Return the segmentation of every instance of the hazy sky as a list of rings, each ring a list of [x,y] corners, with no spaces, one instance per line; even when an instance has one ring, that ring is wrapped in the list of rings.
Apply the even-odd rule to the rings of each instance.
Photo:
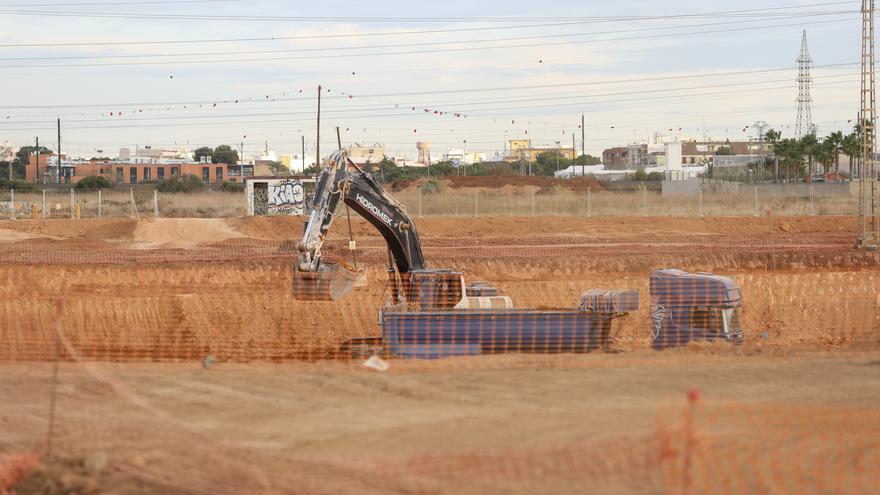
[[[859,1],[822,2],[818,0],[724,1],[569,1],[544,2],[448,0],[429,4],[399,1],[347,2],[332,0],[317,2],[267,1],[8,0],[0,2],[0,77],[0,138],[18,146],[32,143],[35,136],[55,148],[55,118],[62,118],[64,150],[78,156],[116,155],[120,146],[196,146],[244,142],[246,154],[265,145],[281,153],[299,152],[301,134],[314,149],[316,86],[323,85],[322,151],[335,146],[335,125],[343,128],[343,143],[384,143],[390,151],[414,153],[416,140],[432,141],[437,153],[453,147],[491,152],[502,149],[505,138],[530,138],[538,145],[570,144],[574,132],[580,148],[580,114],[586,113],[587,153],[673,129],[688,136],[739,139],[755,134],[744,126],[763,119],[790,136],[796,115],[796,65],[802,30],[806,28],[815,68],[813,119],[821,133],[850,128],[858,110]],[[197,43],[162,43],[158,41],[205,41]]]

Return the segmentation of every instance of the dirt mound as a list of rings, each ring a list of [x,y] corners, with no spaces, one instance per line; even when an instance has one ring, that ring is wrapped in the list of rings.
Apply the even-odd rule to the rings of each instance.
[[[190,247],[202,244],[213,243],[236,238],[242,238],[246,236],[228,224],[225,219],[152,219],[140,221],[134,231],[133,241],[141,247],[163,246],[168,247]]]
[[[4,233],[0,235],[0,243],[4,240],[20,240],[32,238],[71,239],[76,238],[94,240],[117,241],[132,240],[137,221],[130,219],[80,219],[76,220],[64,219],[53,219],[36,221],[30,220],[8,221],[0,222],[0,228]]]
[[[509,175],[504,176],[451,176],[442,178],[454,189],[467,188],[501,189],[507,186],[513,186],[518,188],[531,187],[536,187],[539,193],[548,193],[560,188],[583,193],[589,189],[596,193],[605,189],[594,179],[588,178],[576,178],[568,180],[557,179],[548,177]]]
[[[241,233],[251,238],[269,240],[298,240],[302,238],[304,223],[308,217],[298,216],[276,216],[270,217],[254,216],[229,219],[227,223]]]
[[[24,240],[31,239],[38,236],[29,233],[16,230],[8,229],[4,229],[0,228],[0,242],[16,242]]]
[[[299,241],[303,238],[304,224],[309,218],[304,216],[274,216],[270,217],[247,217],[228,219],[229,225],[241,233],[253,239],[267,240]],[[352,212],[351,219],[352,233],[357,239],[366,236],[376,237],[377,233],[374,227],[356,213]],[[345,216],[345,207],[342,207],[334,223],[335,227],[328,233],[328,240],[348,238],[348,226]]]

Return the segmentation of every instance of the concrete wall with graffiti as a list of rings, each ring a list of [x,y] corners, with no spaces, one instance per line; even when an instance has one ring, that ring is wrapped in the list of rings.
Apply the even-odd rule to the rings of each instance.
[[[297,216],[306,214],[307,184],[309,191],[313,187],[314,179],[291,178],[271,178],[267,179],[248,179],[246,183],[246,190],[248,206],[248,215],[288,215]]]

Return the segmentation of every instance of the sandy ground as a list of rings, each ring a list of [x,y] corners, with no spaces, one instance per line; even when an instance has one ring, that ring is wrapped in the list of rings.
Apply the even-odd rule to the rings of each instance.
[[[56,302],[62,298],[61,323],[72,346],[84,357],[99,359],[197,359],[209,354],[222,361],[278,360],[325,355],[350,338],[378,336],[376,312],[386,299],[385,244],[366,222],[355,220],[353,230],[358,243],[357,260],[366,271],[367,284],[338,303],[297,302],[291,293],[294,246],[303,231],[301,218],[210,219],[106,220],[30,222],[0,222],[0,231],[16,232],[31,238],[0,244],[0,359],[46,359],[53,339]],[[852,250],[855,219],[846,217],[684,219],[643,217],[606,219],[550,218],[421,219],[418,223],[427,259],[432,267],[453,267],[465,271],[469,280],[489,280],[520,307],[576,307],[582,292],[592,288],[640,290],[642,310],[615,324],[616,346],[625,351],[648,346],[648,279],[651,269],[671,267],[733,276],[744,292],[743,325],[755,346],[829,348],[877,344],[880,319],[878,254]],[[347,250],[347,230],[343,222],[332,231],[325,254],[352,263]]]
[[[585,493],[691,493],[871,493],[880,481],[880,439],[876,432],[880,393],[880,256],[852,250],[856,220],[848,217],[743,218],[510,218],[419,218],[417,222],[430,266],[463,268],[470,280],[489,280],[520,307],[576,306],[580,293],[592,287],[640,289],[643,309],[614,326],[616,354],[491,356],[434,362],[394,360],[390,372],[374,373],[356,362],[321,359],[349,338],[379,335],[375,312],[385,298],[385,246],[368,224],[355,219],[353,229],[368,282],[339,303],[303,303],[290,296],[293,245],[301,236],[303,219],[13,221],[0,223],[0,397],[0,476],[2,485],[6,455],[45,451],[51,369],[56,327],[63,337],[54,460],[47,460],[26,480],[22,493],[70,485],[82,492],[141,493]],[[663,266],[731,275],[743,287],[746,342],[742,347],[696,346],[668,354],[648,352],[647,278],[651,270]],[[346,227],[338,223],[325,253],[348,260]],[[686,392],[695,387],[702,393],[688,428]],[[215,364],[208,370],[199,364],[208,355]]]
[[[530,367],[514,356],[489,357],[491,370],[462,369],[449,361],[428,369],[395,362],[385,374],[302,364],[258,365],[224,364],[208,369],[186,364],[64,364],[60,370],[55,446],[69,464],[106,459],[106,469],[83,472],[69,484],[93,484],[112,493],[243,493],[582,493],[587,485],[592,493],[664,493],[682,490],[688,432],[693,432],[690,493],[872,493],[880,479],[880,456],[876,426],[880,420],[880,354],[783,358],[762,356],[740,357],[676,353],[621,356],[580,356],[573,367]],[[18,399],[0,404],[0,424],[7,425],[0,439],[0,452],[39,450],[45,443],[50,364],[1,364],[0,394]],[[685,427],[686,392],[694,387],[701,392],[690,431]],[[36,476],[30,486],[48,482]]]
[[[203,243],[220,242],[230,239],[247,237],[245,234],[231,227],[225,219],[203,219],[181,218],[179,219],[149,219],[138,222],[133,234],[133,239],[136,246],[142,248],[155,248],[164,247],[168,248],[193,247]]]

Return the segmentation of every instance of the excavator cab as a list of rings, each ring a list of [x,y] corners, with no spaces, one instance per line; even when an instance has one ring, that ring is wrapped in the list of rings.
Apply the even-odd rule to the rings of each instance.
[[[409,306],[423,310],[442,310],[454,308],[462,299],[465,290],[463,286],[463,273],[451,270],[418,270],[409,273],[404,283],[405,296]]]

